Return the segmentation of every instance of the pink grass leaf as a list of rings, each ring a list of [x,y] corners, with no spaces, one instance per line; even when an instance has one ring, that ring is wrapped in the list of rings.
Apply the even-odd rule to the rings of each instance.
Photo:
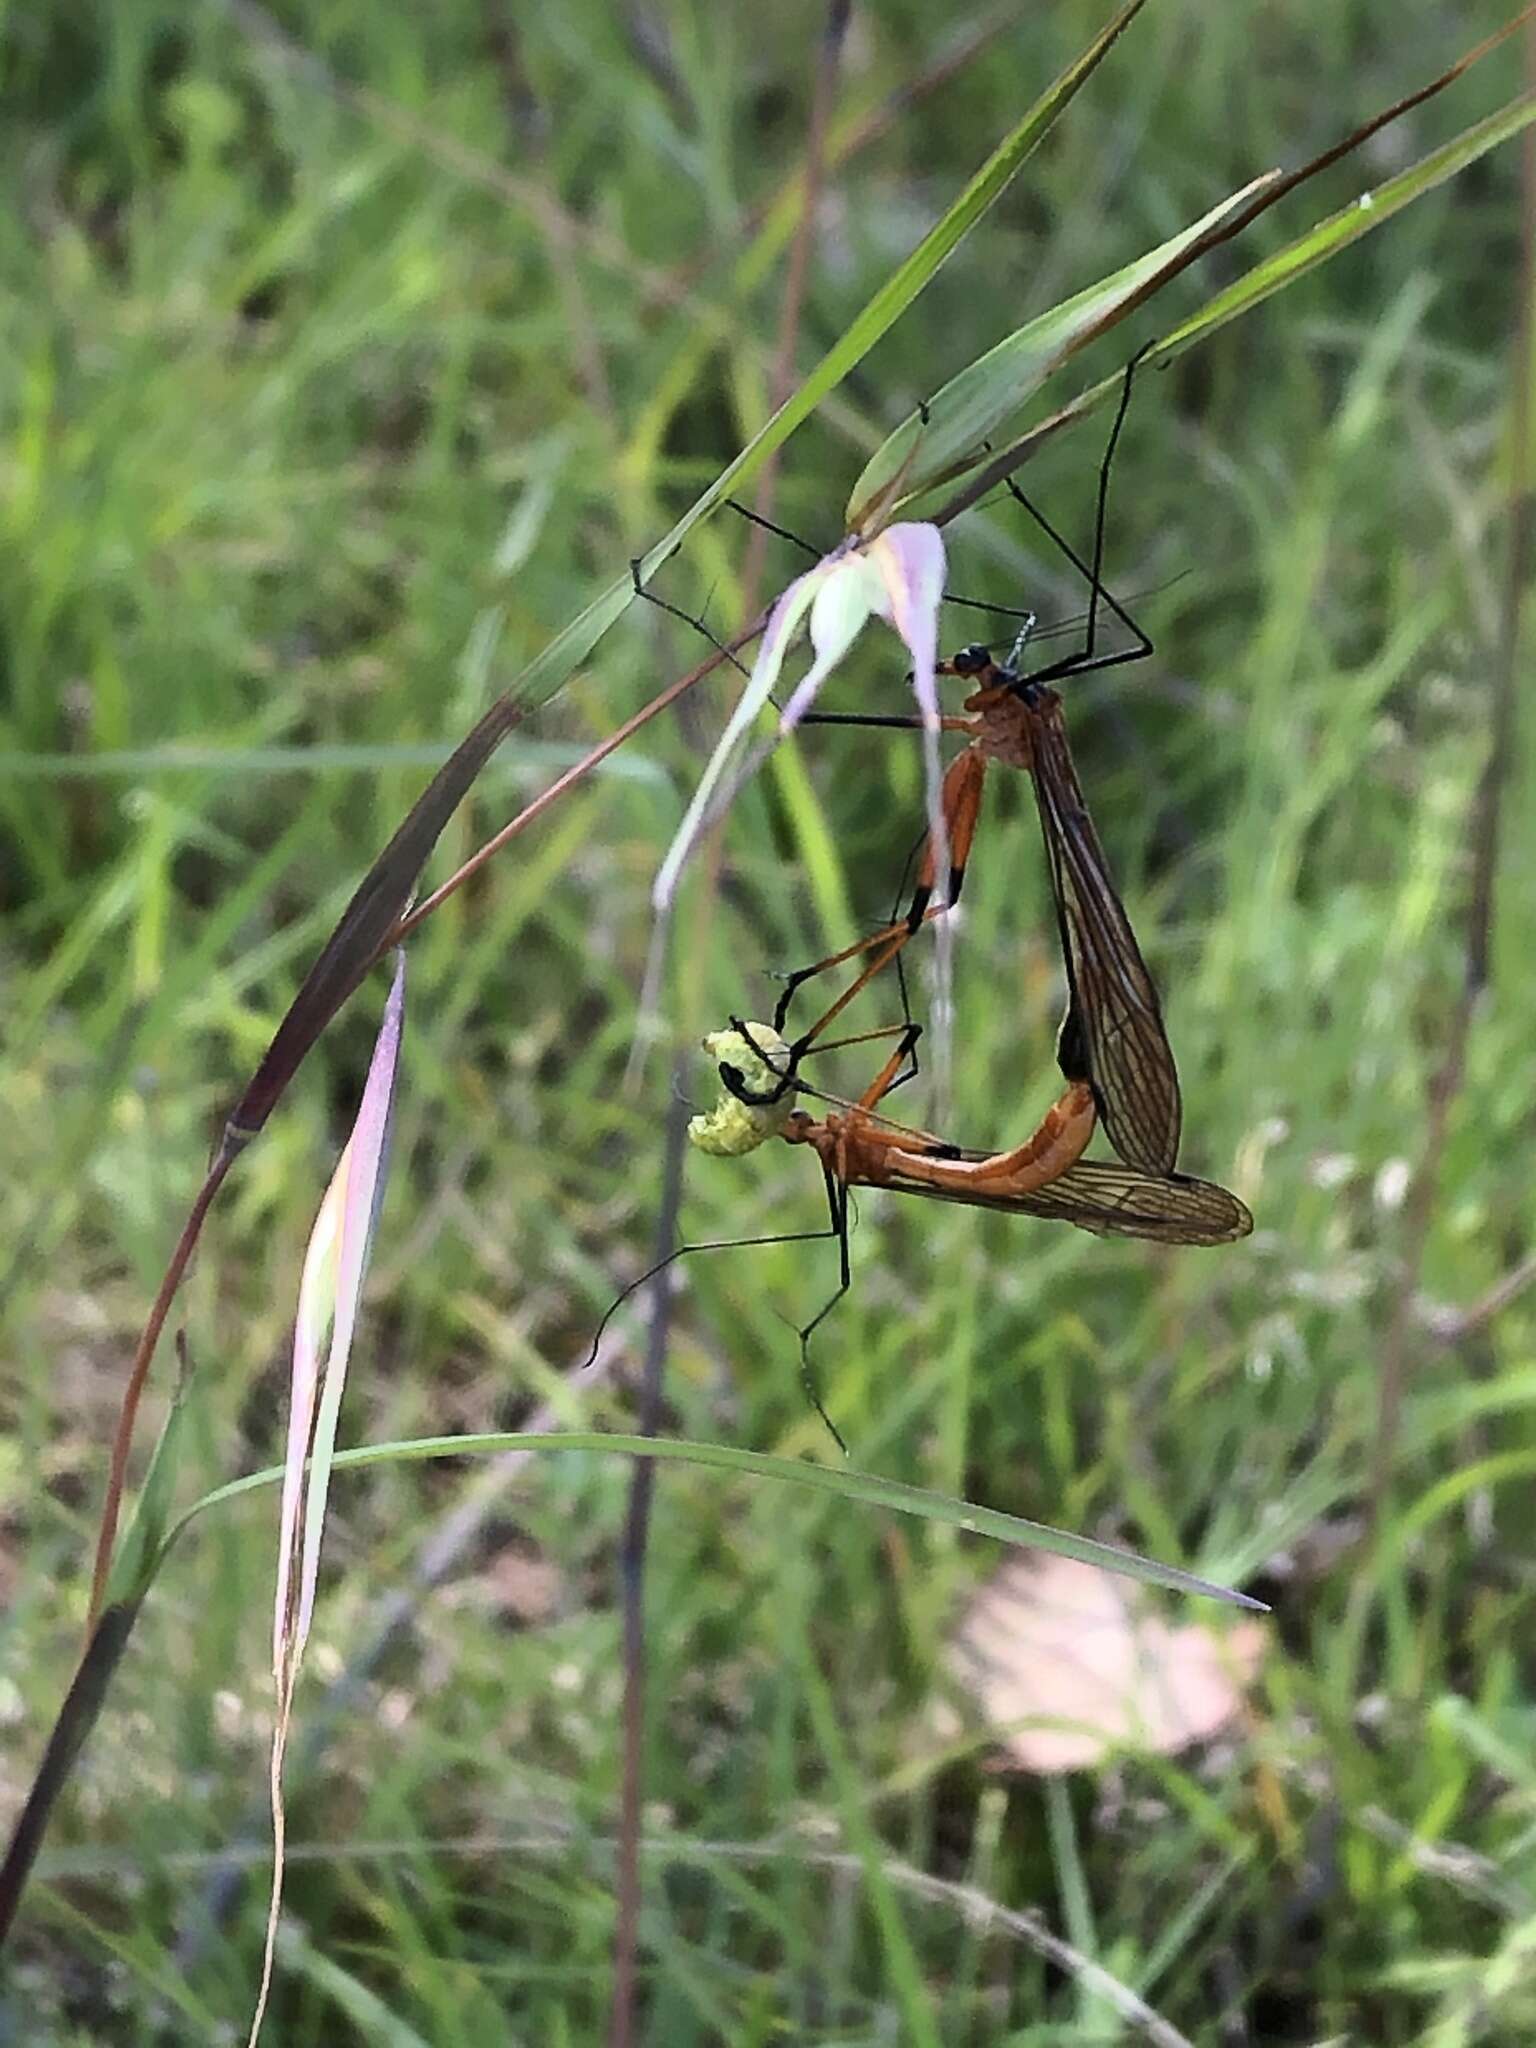
[[[277,1698],[270,1772],[274,1836],[274,1869],[260,1988],[248,2038],[252,2048],[258,2038],[270,1989],[282,1888],[285,1835],[282,1770],[299,1668],[312,1621],[320,1551],[342,1394],[371,1247],[385,1184],[404,1011],[405,966],[402,952],[396,967],[354,1126],[320,1206],[306,1252],[296,1316],[274,1614],[273,1667]]]

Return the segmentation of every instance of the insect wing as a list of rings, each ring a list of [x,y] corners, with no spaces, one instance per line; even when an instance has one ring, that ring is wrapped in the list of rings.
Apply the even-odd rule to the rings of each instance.
[[[1157,992],[1117,893],[1073,765],[1058,700],[1042,691],[1041,702],[1033,703],[1031,765],[1067,965],[1072,1004],[1062,1045],[1080,1045],[1107,1136],[1125,1161],[1152,1176],[1170,1174],[1177,1156],[1181,1125],[1181,1102],[1176,1068],[1163,1023]]]
[[[1125,1236],[1181,1245],[1216,1245],[1246,1237],[1253,1228],[1252,1215],[1238,1198],[1217,1184],[1179,1174],[1153,1175],[1119,1162],[1080,1160],[1055,1180],[1025,1195],[997,1195],[971,1191],[947,1191],[906,1179],[890,1163],[878,1184],[925,1197],[1064,1221],[1099,1236]]]

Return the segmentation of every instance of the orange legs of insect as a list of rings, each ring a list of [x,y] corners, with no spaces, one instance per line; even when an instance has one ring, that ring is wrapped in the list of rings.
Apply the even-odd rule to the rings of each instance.
[[[986,774],[987,754],[971,745],[951,762],[941,785],[941,806],[950,860],[945,903],[936,906],[931,902],[937,883],[937,850],[931,835],[925,843],[912,901],[905,915],[872,934],[789,976],[774,1011],[774,1028],[781,1032],[796,991],[806,982],[850,960],[863,959],[864,964],[857,976],[813,1025],[792,1042],[784,1086],[788,1086],[804,1056],[861,991],[892,962],[922,926],[957,902],[975,835]],[[944,729],[974,731],[969,719],[944,719]],[[732,1019],[735,1028],[743,1029],[740,1020]]]
[[[876,1113],[879,1102],[891,1091],[919,1029],[910,1025],[855,1107],[829,1111],[819,1122],[804,1111],[793,1112],[781,1134],[786,1142],[811,1145],[821,1164],[833,1236],[838,1241],[840,1262],[838,1287],[800,1332],[802,1386],[833,1436],[842,1442],[820,1399],[809,1350],[811,1336],[851,1288],[851,1268],[848,1232],[849,1189],[856,1186],[902,1188],[982,1201],[1025,1196],[1061,1177],[1082,1157],[1096,1126],[1093,1092],[1085,1081],[1072,1081],[1029,1139],[1009,1151],[969,1160],[954,1147],[925,1133],[882,1124]]]

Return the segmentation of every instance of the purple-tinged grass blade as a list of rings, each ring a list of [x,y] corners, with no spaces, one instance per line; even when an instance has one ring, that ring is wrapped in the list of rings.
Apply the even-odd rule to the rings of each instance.
[[[408,907],[419,876],[448,821],[501,741],[521,722],[526,708],[509,694],[499,698],[438,771],[364,877],[284,1015],[258,1067],[227,1120],[227,1142],[236,1150],[259,1132],[313,1044],[368,973],[396,923]]]
[[[400,952],[354,1127],[321,1204],[306,1253],[296,1317],[287,1444],[281,1503],[272,1667],[277,1696],[270,1774],[274,1841],[273,1877],[260,1987],[249,2036],[251,2048],[258,2039],[270,1989],[281,1899],[285,1841],[282,1772],[297,1680],[313,1616],[321,1544],[343,1392],[359,1306],[385,1183],[404,1011],[405,963]]]
[[[872,617],[887,620],[907,645],[913,664],[913,684],[922,713],[927,740],[930,825],[937,828],[941,872],[945,872],[943,821],[938,815],[939,771],[937,740],[939,714],[934,681],[938,610],[945,574],[944,542],[938,528],[909,522],[888,527],[865,542],[845,541],[787,586],[773,604],[753,671],[697,784],[682,821],[658,870],[651,897],[656,921],[639,1004],[643,1036],[658,1004],[667,923],[686,863],[706,829],[725,815],[748,775],[756,770],[772,745],[793,730],[810,709],[822,685]],[[814,659],[782,713],[775,739],[740,766],[753,727],[779,679],[787,653],[802,622],[807,624]]]

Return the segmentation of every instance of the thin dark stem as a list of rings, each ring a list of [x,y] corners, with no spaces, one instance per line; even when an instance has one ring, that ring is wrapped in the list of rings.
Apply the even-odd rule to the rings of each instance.
[[[1520,313],[1511,349],[1510,491],[1506,515],[1507,552],[1496,648],[1488,752],[1473,803],[1469,832],[1472,866],[1465,925],[1465,959],[1461,990],[1449,1025],[1441,1061],[1429,1084],[1426,1138],[1405,1207],[1402,1259],[1382,1361],[1371,1495],[1372,1522],[1379,1531],[1384,1524],[1414,1338],[1415,1309],[1429,1237],[1436,1211],[1450,1117],[1464,1082],[1470,1033],[1489,979],[1498,862],[1507,774],[1515,738],[1520,628],[1533,539],[1531,360],[1536,330],[1536,140],[1528,129],[1522,139],[1522,244]],[[1527,21],[1524,43],[1528,86],[1536,86],[1536,27]]]
[[[644,1573],[655,1471],[648,1460],[637,1460],[620,1562],[624,1680],[622,1781],[617,1856],[613,1987],[609,2034],[610,2048],[629,2048],[634,2036],[639,1912],[639,1864],[645,1700]],[[802,210],[790,256],[770,397],[773,407],[781,403],[793,386],[796,349],[825,158],[826,135],[849,13],[849,0],[829,0],[821,61],[817,67],[805,157]],[[677,1242],[687,1110],[681,1098],[687,1075],[680,1059],[676,1064],[667,1133],[652,1312],[638,1420],[639,1433],[652,1436],[658,1427],[671,1297],[670,1257]],[[766,539],[763,527],[754,526],[743,571],[743,609],[750,614],[756,610]],[[763,467],[755,507],[764,519],[771,515],[777,479],[776,455]]]
[[[376,950],[375,962],[383,957],[485,866],[509,841],[520,834],[564,794],[582,780],[637,731],[755,639],[766,621],[760,617],[730,642],[665,689],[619,726],[537,796],[512,820],[489,839],[435,891],[397,920]]]
[[[1472,48],[1427,85],[1398,100],[1296,170],[1269,177],[1247,205],[1197,239],[1176,260],[1114,305],[1102,319],[1074,339],[1072,354],[1127,317],[1184,270],[1242,234],[1253,222],[1309,179],[1343,159],[1392,122],[1438,95],[1536,14],[1536,5],[1530,5]],[[1106,378],[1033,426],[972,474],[943,506],[927,515],[939,526],[947,526],[1023,465],[1050,437],[1115,395],[1117,379]],[[1145,352],[1151,365],[1171,358],[1162,356],[1164,340],[1158,340]]]
[[[6,1941],[54,1807],[82,1748],[98,1719],[109,1684],[128,1642],[140,1605],[136,1598],[107,1610],[93,1622],[86,1648],[52,1730],[45,1753],[13,1831],[0,1868],[0,1946]]]
[[[125,1385],[114,1435],[98,1533],[87,1621],[88,1642],[101,1613],[116,1538],[135,1423],[142,1396],[161,1333],[201,1233],[203,1221],[223,1181],[243,1147],[244,1140],[227,1129],[183,1227],[140,1338]]]
[[[639,1853],[642,1805],[646,1667],[644,1605],[644,1579],[654,1481],[654,1461],[636,1459],[619,1562],[624,1680],[621,1799],[618,1831],[613,1986],[609,2036],[610,2048],[630,2048],[634,2033],[639,1907]],[[677,1241],[688,1109],[678,1095],[687,1077],[680,1057],[674,1062],[674,1090],[666,1126],[661,1199],[656,1240],[657,1260],[666,1260]],[[672,1295],[672,1271],[664,1265],[655,1277],[636,1428],[640,1436],[655,1436],[659,1427]]]

